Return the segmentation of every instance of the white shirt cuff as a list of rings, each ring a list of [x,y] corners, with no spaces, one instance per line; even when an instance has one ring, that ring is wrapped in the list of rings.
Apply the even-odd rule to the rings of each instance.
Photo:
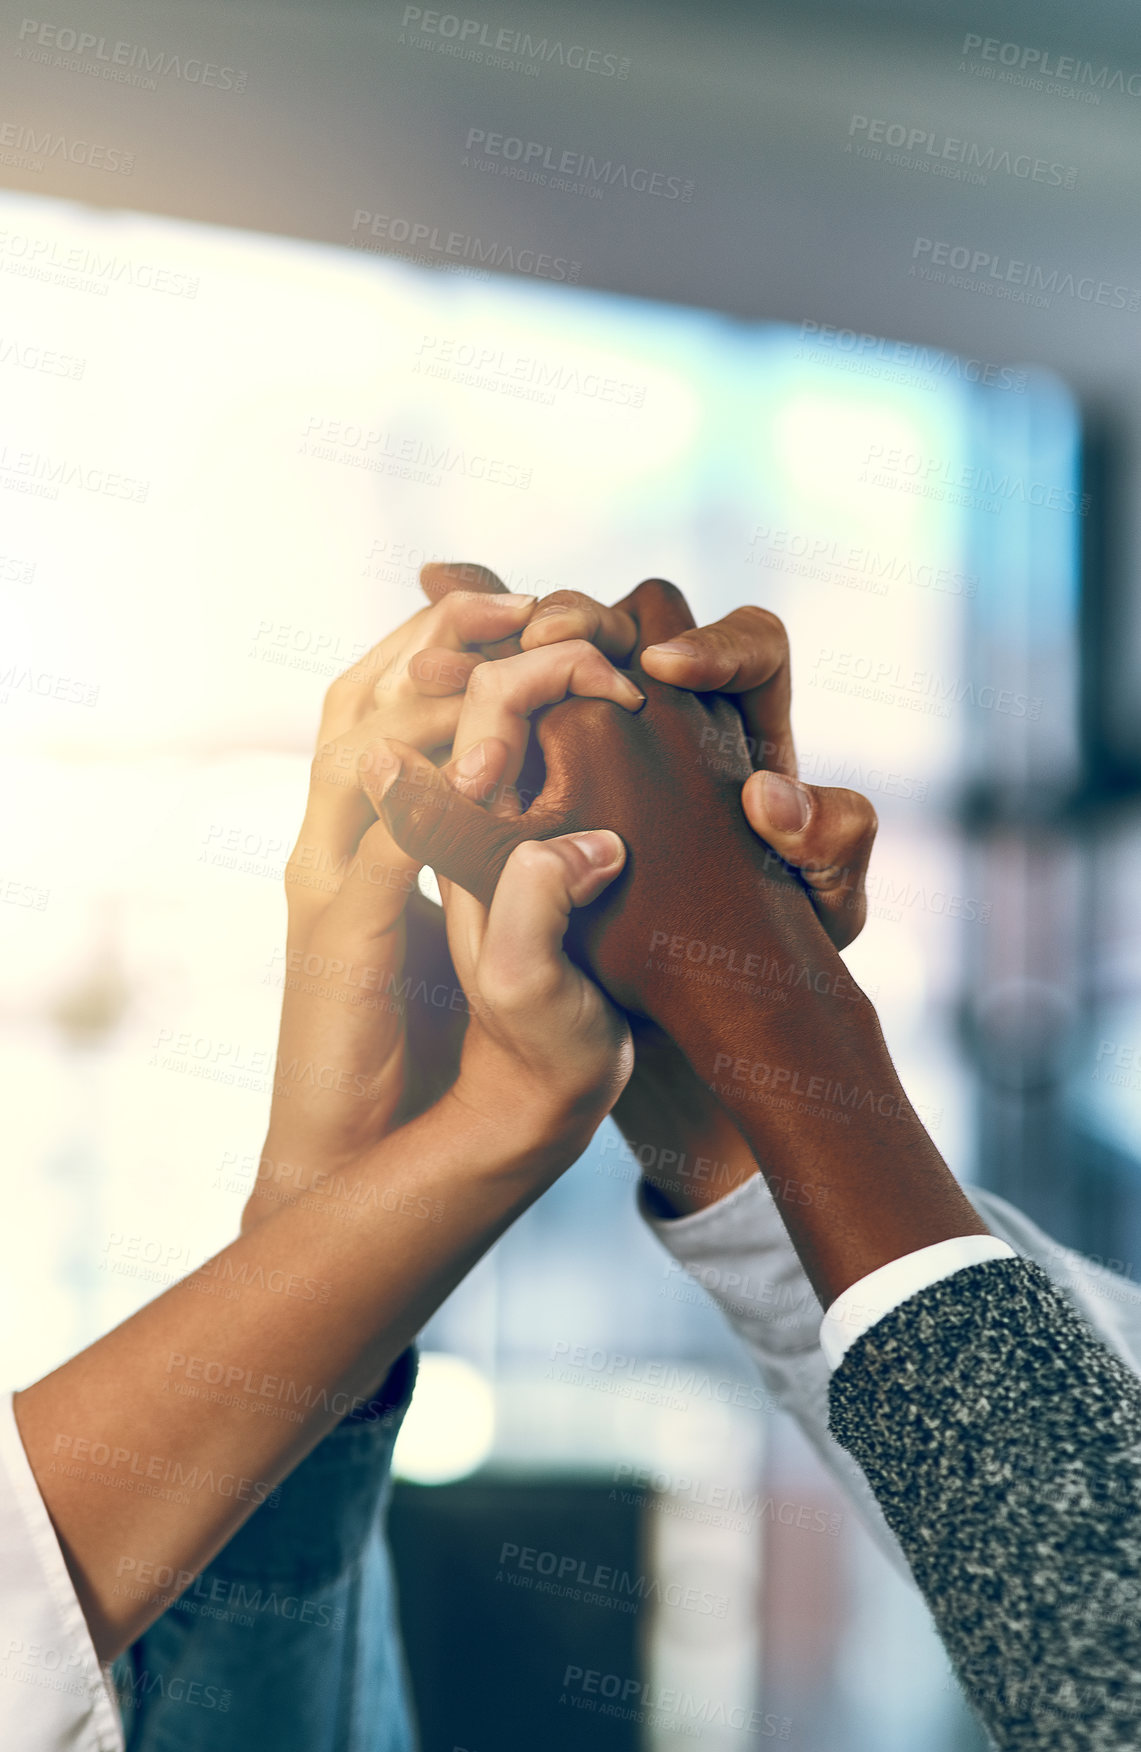
[[[12,1395],[0,1395],[0,1746],[47,1752],[123,1752],[123,1727],[109,1667],[102,1669],[51,1522],[26,1455],[12,1409]]]
[[[820,1329],[820,1345],[830,1369],[834,1370],[857,1339],[890,1312],[927,1287],[967,1267],[994,1260],[1016,1257],[1013,1247],[991,1235],[972,1235],[950,1239],[913,1251],[869,1273],[841,1293],[825,1312]]]

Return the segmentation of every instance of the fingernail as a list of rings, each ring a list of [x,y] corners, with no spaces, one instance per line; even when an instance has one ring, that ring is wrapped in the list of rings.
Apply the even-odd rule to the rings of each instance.
[[[797,833],[806,828],[811,812],[811,797],[805,787],[783,775],[765,771],[761,776],[764,789],[764,807],[769,823],[780,832]]]
[[[621,842],[618,835],[609,830],[596,830],[571,836],[572,842],[578,847],[589,864],[593,867],[605,867],[614,863],[621,854]]]
[[[538,601],[538,596],[531,594],[519,594],[505,592],[488,595],[488,600],[501,605],[520,608]]]
[[[480,777],[486,765],[486,747],[482,740],[453,762],[452,772],[457,776],[465,780],[470,780]]]
[[[654,652],[682,656],[688,658],[701,655],[701,647],[694,641],[681,638],[652,645],[646,648],[646,652]]]
[[[622,680],[626,684],[628,695],[636,709],[645,704],[646,696],[628,677],[622,676]]]

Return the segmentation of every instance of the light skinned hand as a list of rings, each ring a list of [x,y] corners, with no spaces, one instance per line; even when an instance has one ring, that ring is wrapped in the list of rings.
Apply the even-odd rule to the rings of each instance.
[[[454,963],[469,1000],[470,1014],[453,1096],[486,1121],[507,1111],[534,1113],[539,1129],[538,1140],[548,1146],[560,1139],[564,1167],[576,1158],[619,1096],[633,1069],[634,1053],[626,1017],[562,951],[572,909],[590,904],[615,878],[625,863],[625,848],[617,833],[600,830],[523,843],[509,857],[488,910],[456,884],[442,884],[449,943]]]
[[[454,1079],[468,1006],[443,940],[438,909],[418,894],[418,865],[395,846],[369,799],[368,787],[383,784],[390,736],[438,759],[450,751],[467,685],[487,662],[481,651],[510,649],[536,599],[478,590],[451,592],[391,633],[330,687],[324,704],[306,811],[286,872],[288,922],[282,1014],[273,1102],[257,1179],[242,1220],[246,1230],[284,1203],[325,1194],[343,1168],[400,1122],[427,1108]],[[626,699],[630,685],[594,650],[588,662],[566,676],[566,690]],[[409,970],[404,967],[409,939],[415,952]]]

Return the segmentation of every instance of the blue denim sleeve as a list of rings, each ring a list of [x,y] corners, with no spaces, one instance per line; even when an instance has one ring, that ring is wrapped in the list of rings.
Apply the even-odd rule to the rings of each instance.
[[[393,1445],[413,1390],[416,1358],[410,1350],[396,1364],[378,1398],[341,1422],[253,1514],[214,1561],[114,1666],[129,1752],[413,1752],[415,1741],[397,1619],[394,1583],[384,1527]]]

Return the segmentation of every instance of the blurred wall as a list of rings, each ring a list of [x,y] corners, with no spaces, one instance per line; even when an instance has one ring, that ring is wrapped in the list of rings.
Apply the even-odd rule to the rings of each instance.
[[[1090,8],[861,3],[600,6],[475,0],[448,10],[394,3],[210,7],[53,0],[48,17],[8,3],[0,11],[0,175],[8,186],[452,263],[488,253],[492,267],[751,316],[803,321],[952,347],[981,360],[1045,363],[1067,376],[1097,419],[1112,425],[1120,461],[1118,563],[1128,572],[1141,535],[1136,426],[1141,397],[1141,229],[1134,220],[1141,110],[1141,22],[1120,0]],[[1126,600],[1107,652],[1112,674],[1127,677],[1141,648],[1141,621]],[[1112,688],[1110,741],[1141,750],[1141,713],[1128,686]],[[34,150],[51,133],[57,153]]]

